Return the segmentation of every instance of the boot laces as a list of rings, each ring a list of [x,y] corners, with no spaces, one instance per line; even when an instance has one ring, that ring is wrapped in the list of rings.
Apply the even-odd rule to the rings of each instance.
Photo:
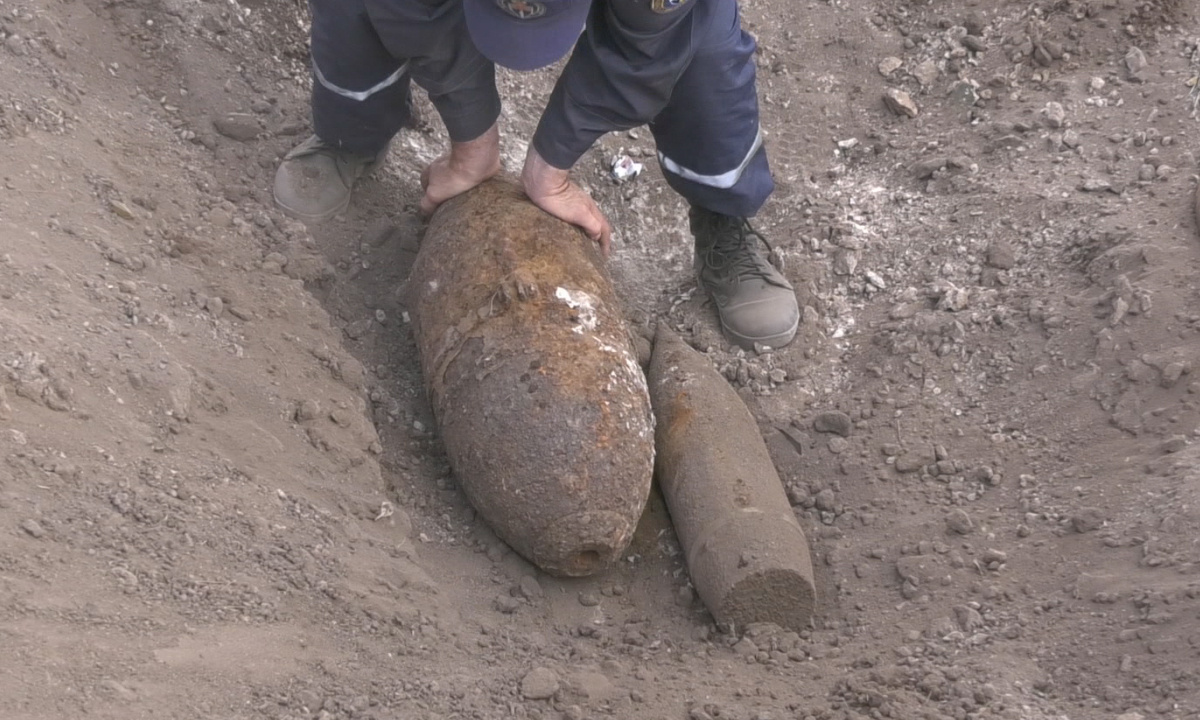
[[[293,159],[317,155],[327,155],[340,162],[351,164],[371,164],[379,162],[385,153],[386,149],[374,155],[366,155],[338,147],[323,140],[318,136],[313,134],[286,154],[286,159]]]
[[[775,250],[768,240],[752,226],[748,219],[723,216],[713,216],[708,230],[713,240],[704,255],[705,266],[721,277],[744,279],[758,278],[775,285],[782,285],[778,272],[768,258],[775,256]],[[761,242],[767,249],[767,255],[755,251],[755,241]]]
[[[333,146],[325,142],[321,138],[314,134],[288,152],[285,158],[292,159],[306,157],[319,154],[327,154],[336,158],[341,153]]]

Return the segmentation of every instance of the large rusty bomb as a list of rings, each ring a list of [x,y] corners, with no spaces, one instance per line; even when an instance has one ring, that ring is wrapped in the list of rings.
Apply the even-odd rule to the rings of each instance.
[[[582,576],[604,569],[616,560],[629,543],[648,496],[653,471],[654,431],[647,386],[599,252],[578,230],[535,207],[511,181],[493,180],[444,204],[432,218],[410,276],[409,289],[422,368],[441,437],[453,469],[470,502],[504,541],[543,570],[557,575]]]

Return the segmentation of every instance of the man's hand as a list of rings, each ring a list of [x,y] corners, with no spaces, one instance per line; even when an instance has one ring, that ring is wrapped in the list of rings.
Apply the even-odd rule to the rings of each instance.
[[[420,211],[425,217],[431,216],[440,204],[475,187],[500,172],[499,137],[498,125],[495,124],[476,139],[464,142],[452,142],[450,150],[428,166],[421,175],[421,183],[425,192],[420,202]]]
[[[521,181],[527,195],[536,205],[549,214],[579,227],[594,241],[598,243],[606,258],[610,252],[611,234],[611,225],[589,194],[570,180],[568,170],[553,167],[542,158],[531,142],[521,175]]]

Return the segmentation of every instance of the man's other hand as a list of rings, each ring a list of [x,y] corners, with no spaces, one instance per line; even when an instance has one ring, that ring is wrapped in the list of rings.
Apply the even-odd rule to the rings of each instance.
[[[452,142],[450,150],[431,163],[422,173],[420,181],[425,192],[420,202],[420,211],[425,217],[431,216],[440,204],[475,187],[488,179],[497,175],[501,170],[499,150],[499,125],[494,125],[477,138],[466,142]]]
[[[540,155],[530,143],[529,148],[521,175],[521,182],[526,193],[535,204],[547,213],[581,228],[589,238],[598,244],[606,258],[609,254],[611,239],[611,225],[589,194],[570,180],[568,170],[550,166]]]

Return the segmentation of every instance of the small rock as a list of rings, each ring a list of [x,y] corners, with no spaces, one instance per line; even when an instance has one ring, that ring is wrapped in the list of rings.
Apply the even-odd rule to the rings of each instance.
[[[1002,150],[1018,148],[1023,144],[1023,140],[1019,135],[1013,134],[1006,134],[989,141],[984,148],[985,153],[993,153]]]
[[[581,605],[585,607],[594,607],[600,605],[600,597],[594,592],[588,592],[587,591],[579,593],[578,600]]]
[[[31,518],[22,522],[20,526],[27,534],[36,539],[42,538],[45,534],[44,528],[35,520]]]
[[[24,41],[20,36],[14,34],[9,36],[6,40],[4,44],[7,50],[14,55],[19,56],[24,56],[27,51]]]
[[[857,267],[859,260],[859,254],[855,251],[843,249],[839,249],[835,255],[833,262],[832,269],[835,275],[842,276],[853,275]]]
[[[1085,192],[1093,192],[1114,191],[1112,184],[1104,180],[1096,178],[1090,178],[1085,180],[1078,185],[1078,189]]]
[[[795,507],[811,507],[814,502],[806,489],[797,485],[790,485],[786,491],[790,506]]]
[[[836,507],[836,496],[833,490],[826,488],[817,493],[815,500],[818,509],[825,512],[833,512]]]
[[[901,455],[896,458],[893,466],[897,472],[904,473],[910,473],[920,470],[926,464],[924,459],[915,455]]]
[[[137,588],[139,584],[139,580],[134,573],[123,567],[115,567],[110,571],[117,579],[119,584],[127,590],[131,590]]]
[[[946,638],[957,631],[955,621],[948,617],[943,616],[933,619],[925,632],[925,636],[932,639],[937,639]]]
[[[903,66],[903,59],[896,57],[890,56],[884,58],[877,66],[881,75],[888,76]]]
[[[1007,553],[1004,552],[997,549],[989,548],[984,551],[981,555],[981,560],[987,564],[995,563],[1000,564],[1006,563],[1008,559]]]
[[[980,466],[971,471],[970,479],[974,482],[990,485],[995,485],[999,483],[998,477],[990,466]]]
[[[952,86],[948,96],[949,100],[968,106],[972,106],[979,102],[979,93],[975,84],[970,81],[961,81],[956,83]]]
[[[967,31],[969,35],[977,36],[982,36],[987,26],[986,18],[977,10],[971,10],[963,20],[962,25]]]
[[[305,399],[298,404],[294,413],[294,419],[298,422],[305,422],[312,421],[321,415],[321,408],[318,401],[310,399]]]
[[[1088,507],[1081,510],[1071,517],[1071,524],[1073,529],[1079,533],[1085,533],[1097,530],[1102,527],[1105,521],[1103,512],[1096,508]]]
[[[905,117],[914,118],[918,116],[919,112],[919,108],[908,92],[894,88],[890,88],[883,93],[883,99],[886,105],[891,111],[897,115]]]
[[[1039,43],[1040,44],[1035,45],[1032,56],[1035,62],[1042,67],[1049,67],[1053,61],[1053,56],[1045,46]]]
[[[995,240],[988,247],[986,253],[986,262],[988,266],[999,269],[1006,270],[1012,269],[1016,265],[1015,251],[1011,244],[1004,240]]]
[[[946,518],[946,526],[951,532],[962,535],[966,535],[971,533],[973,529],[973,522],[968,514],[963,509],[956,509],[949,514]]]
[[[1117,716],[1115,720],[1144,720],[1144,714],[1137,712],[1128,712]],[[1123,661],[1130,656],[1123,656],[1121,664],[1123,666],[1128,665],[1132,665],[1132,663],[1126,663]],[[1123,671],[1127,671],[1127,668],[1123,667]]]
[[[502,596],[495,599],[493,603],[493,608],[497,611],[503,614],[512,614],[516,613],[520,606],[520,601],[510,596]]]
[[[940,75],[940,71],[936,63],[931,59],[927,59],[913,69],[912,74],[916,78],[923,88],[927,89],[935,83]]]
[[[1064,106],[1060,103],[1051,101],[1047,103],[1043,111],[1048,126],[1052,128],[1059,128],[1063,127],[1066,117],[1066,112]]]
[[[590,705],[614,699],[617,690],[612,680],[603,673],[585,670],[573,673],[567,682],[569,690],[572,694],[577,694]]]
[[[1131,46],[1124,57],[1124,64],[1130,75],[1135,75],[1145,68],[1148,64],[1147,58],[1142,50],[1135,46]]]
[[[827,446],[830,452],[834,454],[841,454],[849,450],[850,446],[848,440],[843,437],[835,436],[829,440]]]
[[[965,632],[973,632],[983,627],[985,623],[980,613],[972,607],[965,605],[960,605],[953,608],[955,619],[961,629]]]
[[[582,720],[586,717],[583,708],[577,704],[574,704],[564,707],[562,715],[563,720]],[[631,700],[633,694],[631,691]]]
[[[489,544],[485,553],[486,557],[493,563],[497,563],[504,559],[511,551],[508,545],[502,542],[496,542]]]
[[[754,656],[759,650],[756,644],[747,636],[743,636],[738,642],[734,644],[732,648],[735,653],[744,657]]]
[[[947,165],[949,160],[947,157],[935,157],[920,161],[913,165],[912,169],[918,179],[926,179],[932,176]]]
[[[537,667],[527,673],[521,681],[520,690],[523,697],[532,700],[540,700],[552,698],[558,690],[560,685],[558,677],[552,670],[544,667]]]
[[[230,113],[212,121],[217,132],[228,138],[243,142],[255,139],[261,131],[261,127],[254,115],[245,113]]]
[[[1170,454],[1178,452],[1184,449],[1188,444],[1187,438],[1182,435],[1174,435],[1161,443],[1159,447],[1161,453]]]
[[[306,689],[298,692],[295,696],[296,703],[303,709],[314,712],[322,707],[324,699],[320,694],[310,689]]]
[[[819,414],[814,418],[813,426],[814,431],[821,433],[831,433],[846,437],[850,435],[853,425],[852,421],[848,415],[839,411],[826,411]]]
[[[139,698],[135,692],[124,685],[112,679],[101,681],[101,686],[106,687],[122,700],[127,701],[134,701]]]
[[[220,297],[214,296],[208,298],[205,304],[205,309],[215,318],[220,318],[224,311],[224,302]]]
[[[239,320],[245,321],[249,321],[253,319],[253,314],[248,310],[234,306],[227,308],[228,312]]]
[[[944,562],[941,556],[931,555],[911,555],[898,558],[896,562],[896,569],[899,576],[911,585],[919,587],[933,583],[943,576],[945,571]]]
[[[958,287],[948,281],[941,281],[935,290],[938,296],[935,306],[938,310],[950,312],[959,312],[966,309],[970,302],[970,290]]]
[[[136,219],[136,216],[132,210],[123,202],[115,200],[110,202],[110,207],[114,214],[126,220],[132,220]]]
[[[528,600],[533,601],[540,599],[544,596],[544,592],[542,588],[535,577],[531,575],[526,575],[521,578],[518,588],[518,590],[523,597]]]
[[[961,39],[962,45],[972,52],[983,52],[987,50],[987,45],[983,39],[977,36],[968,34]]]

